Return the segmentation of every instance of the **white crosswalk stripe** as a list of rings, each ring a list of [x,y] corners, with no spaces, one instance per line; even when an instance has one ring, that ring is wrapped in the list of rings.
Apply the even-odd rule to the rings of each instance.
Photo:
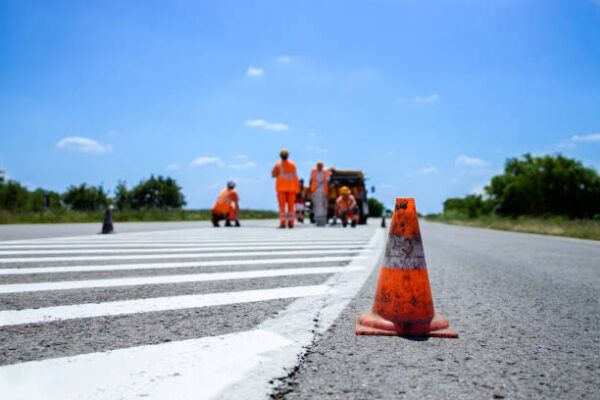
[[[3,399],[48,398],[52,399],[97,398],[264,398],[269,390],[269,380],[293,365],[314,334],[314,318],[320,318],[319,329],[326,329],[366,279],[383,248],[382,232],[369,226],[355,229],[322,229],[306,227],[283,231],[272,228],[271,221],[239,229],[192,229],[7,241],[0,243],[0,338],[6,350],[0,352],[0,390]],[[247,392],[236,392],[235,387],[247,387]],[[54,341],[60,341],[63,345],[47,347]]]

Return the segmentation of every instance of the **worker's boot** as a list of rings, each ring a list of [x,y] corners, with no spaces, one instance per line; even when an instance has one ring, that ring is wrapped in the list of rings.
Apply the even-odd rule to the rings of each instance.
[[[351,227],[353,228],[357,227],[355,226],[357,225],[355,220],[353,220],[351,224]]]
[[[342,225],[344,228],[347,227],[347,222],[344,218],[342,221]]]
[[[235,227],[240,227],[241,226],[239,220],[236,219],[235,222]]]
[[[231,222],[230,220],[226,220],[225,225],[227,227],[231,227],[232,225],[231,226]]]
[[[219,227],[218,220],[216,216],[213,216],[212,218],[212,222],[214,227]]]

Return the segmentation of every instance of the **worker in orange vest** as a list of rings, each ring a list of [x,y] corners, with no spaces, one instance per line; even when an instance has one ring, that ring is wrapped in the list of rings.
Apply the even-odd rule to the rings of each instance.
[[[299,181],[297,176],[296,167],[293,162],[288,160],[289,154],[287,150],[283,149],[280,153],[281,162],[276,163],[272,171],[272,177],[276,178],[276,188],[279,205],[279,216],[280,224],[279,228],[286,228],[286,223],[289,228],[294,228],[295,217],[295,204],[296,195],[299,191]]]
[[[337,198],[335,207],[336,209],[336,214],[342,221],[342,226],[346,228],[348,219],[352,220],[351,225],[354,229],[359,220],[359,213],[358,206],[356,200],[347,186],[344,186],[339,190],[340,196]]]
[[[317,162],[316,168],[312,169],[311,172],[310,184],[312,208],[315,220],[316,226],[325,226],[327,222],[329,186],[329,171],[325,170],[322,162]]]
[[[219,227],[219,221],[226,220],[225,225],[226,227],[232,226],[230,221],[234,221],[236,227],[241,226],[238,219],[239,205],[239,198],[237,193],[235,190],[235,181],[227,181],[227,187],[220,192],[217,200],[211,210],[213,227]]]

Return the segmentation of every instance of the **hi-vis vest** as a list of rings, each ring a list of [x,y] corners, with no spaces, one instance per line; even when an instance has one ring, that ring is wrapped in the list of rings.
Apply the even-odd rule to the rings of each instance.
[[[288,160],[283,160],[280,162],[276,163],[275,168],[277,169],[278,173],[276,180],[276,192],[288,192],[299,193],[299,182],[296,171],[296,167],[294,163]]]
[[[225,188],[220,192],[217,200],[212,209],[212,212],[218,214],[225,214],[229,213],[234,202],[232,199],[238,196],[234,189]]]
[[[337,208],[343,211],[355,208],[357,205],[356,201],[353,195],[350,194],[346,200],[343,195],[340,195],[336,200],[336,208]]]
[[[311,193],[316,193],[318,186],[323,186],[325,194],[328,195],[329,193],[328,181],[329,179],[329,171],[324,169],[319,171],[316,169],[311,169]],[[318,178],[319,172],[321,173],[321,179],[319,182]]]

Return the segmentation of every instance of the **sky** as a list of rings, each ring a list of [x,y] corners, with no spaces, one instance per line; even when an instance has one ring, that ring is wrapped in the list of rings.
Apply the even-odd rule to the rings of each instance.
[[[561,153],[582,161],[587,166],[600,170],[600,0],[508,0],[216,1],[71,1],[3,0],[0,4],[0,167],[12,178],[30,187],[63,192],[71,184],[101,185],[112,193],[120,180],[131,187],[152,174],[173,177],[182,188],[188,208],[210,208],[228,179],[237,181],[241,208],[276,209],[274,182],[269,174],[282,148],[288,149],[301,177],[307,178],[317,160],[339,169],[362,169],[375,192],[370,194],[390,207],[397,197],[414,197],[420,213],[440,212],[445,198],[481,192],[492,176],[501,173],[506,159],[529,153],[536,155]]]

